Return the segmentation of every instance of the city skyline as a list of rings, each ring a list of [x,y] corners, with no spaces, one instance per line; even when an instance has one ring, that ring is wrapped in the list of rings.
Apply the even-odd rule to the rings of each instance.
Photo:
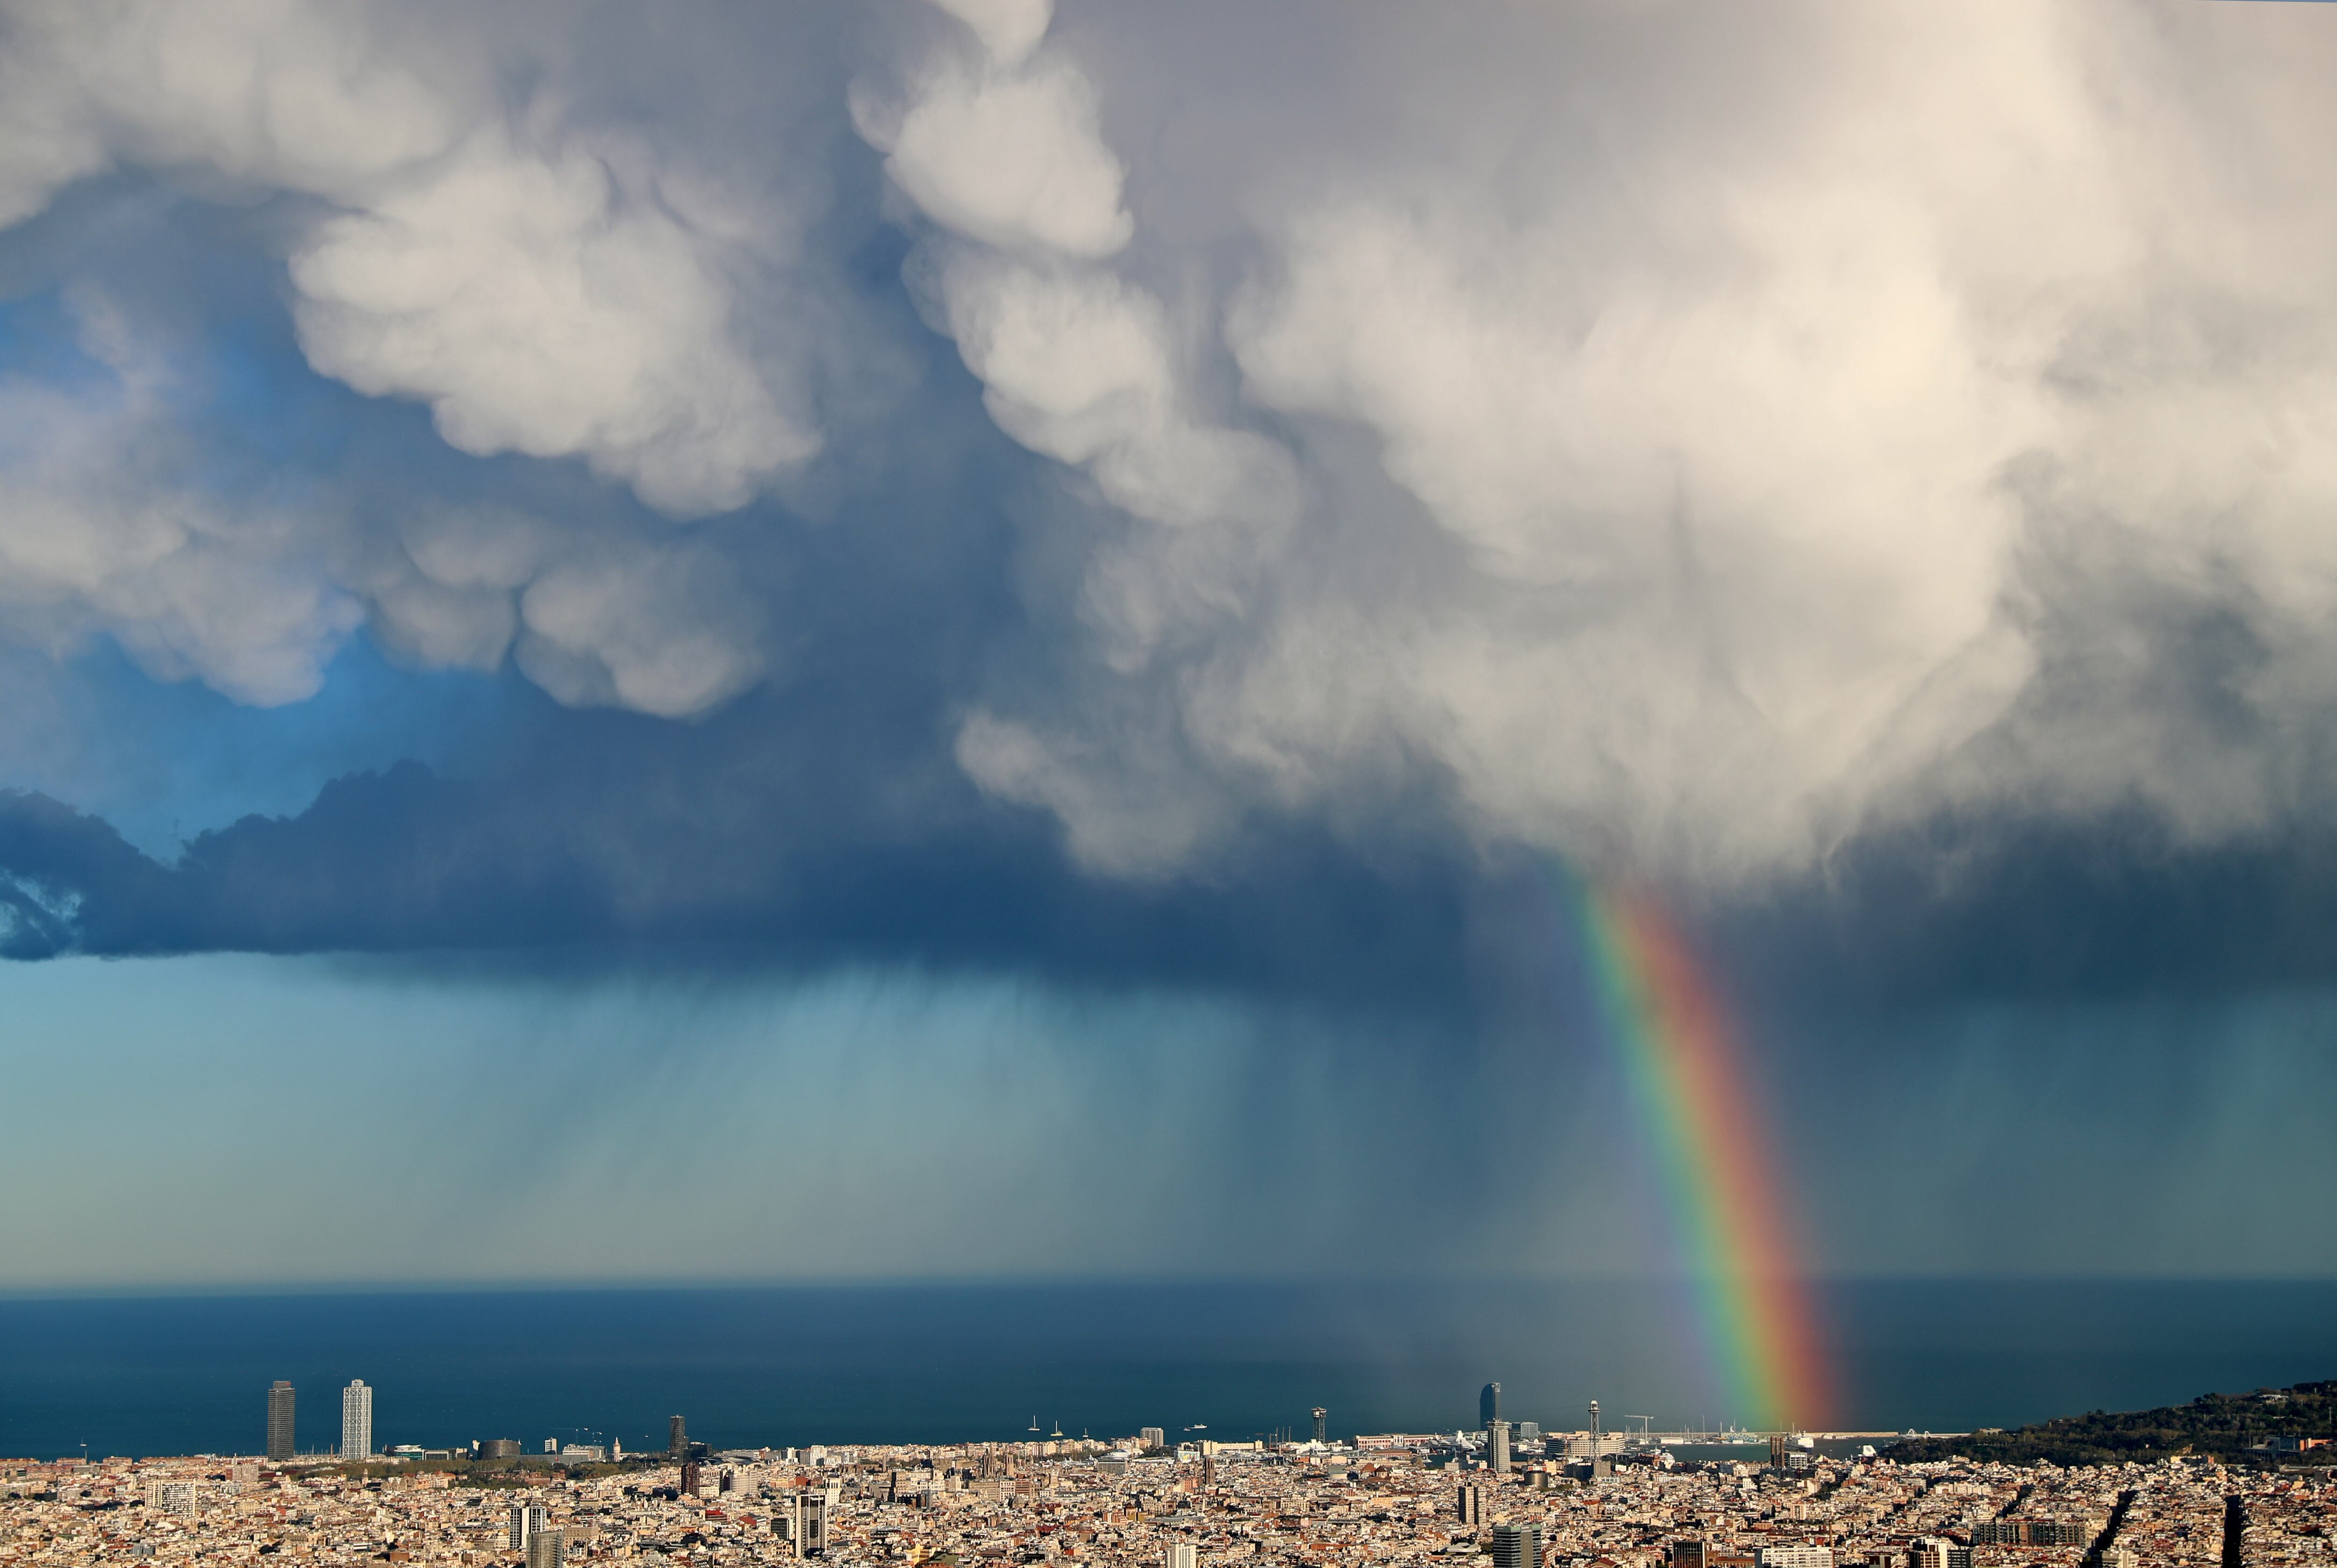
[[[311,1464],[381,1459],[392,1463],[466,1458],[475,1461],[538,1459],[544,1463],[621,1463],[626,1457],[621,1438],[607,1444],[580,1444],[547,1436],[540,1455],[523,1440],[508,1436],[475,1438],[464,1445],[435,1448],[410,1441],[378,1448],[372,1438],[375,1387],[358,1378],[343,1389],[341,1441],[329,1451],[301,1455],[293,1442],[293,1384],[278,1378],[268,1388],[265,1440],[259,1455],[268,1460]],[[1628,1438],[1600,1431],[1597,1399],[1588,1405],[1589,1423],[1578,1436],[1553,1426],[1546,1437],[1541,1423],[1490,1416],[1481,1423],[1476,1437],[1459,1428],[1451,1434],[1451,1449],[1501,1476],[1511,1472],[1511,1433],[1515,1432],[1520,1461],[1549,1455],[1592,1460],[1631,1445],[1687,1441],[1751,1443],[1758,1435],[1741,1428],[1655,1430],[1645,1416]],[[1229,1445],[1247,1450],[1298,1446],[1291,1428],[1256,1432],[1247,1438],[1195,1436],[1208,1426],[1188,1424],[1172,1446],[1163,1426],[1142,1426],[1132,1439],[1136,1454],[1191,1451],[1206,1455]],[[710,1445],[689,1439],[684,1415],[669,1416],[664,1457],[695,1467],[711,1456]],[[1348,1442],[1352,1436],[1332,1436],[1328,1407],[1308,1406],[1312,1445],[1317,1449]],[[514,1514],[513,1549],[520,1552],[534,1525]],[[1098,1446],[1084,1431],[1068,1444],[1081,1450]],[[654,1451],[637,1442],[632,1458],[643,1463]],[[1031,1446],[1016,1436],[992,1440],[1009,1446]],[[1051,1440],[1034,1446],[1051,1455],[1060,1444]],[[805,1446],[816,1464],[825,1446]],[[562,1432],[599,1434],[599,1428],[564,1427]],[[1499,1389],[1496,1383],[1486,1386],[1480,1406]],[[1892,1434],[1859,1432],[1846,1436],[1888,1437]]]
[[[2305,1568],[2317,1558],[2336,1486],[2311,1456],[2327,1438],[2248,1447],[2228,1421],[2249,1405],[2270,1411],[2284,1396],[2325,1406],[2337,1381],[2224,1402],[2225,1452],[2105,1455],[2109,1461],[2037,1467],[1972,1455],[1832,1453],[1772,1441],[1765,1455],[1699,1455],[1639,1442],[1607,1462],[1551,1453],[1503,1475],[1472,1447],[1471,1435],[1374,1434],[1335,1444],[1181,1443],[1172,1455],[1085,1441],[738,1448],[714,1457],[519,1472],[506,1460],[486,1478],[465,1464],[283,1469],[212,1459],[0,1461],[0,1520],[65,1549],[182,1561],[224,1549],[325,1562],[368,1553],[394,1561],[504,1552],[533,1568],[555,1568],[571,1554],[633,1560],[707,1546],[733,1561],[885,1561],[905,1545],[912,1560],[1035,1547],[1129,1568],[1185,1568],[1271,1554],[1429,1564],[1468,1554],[1498,1568],[1993,1568],[2020,1561],[2111,1568],[2212,1556],[2247,1568]]]
[[[1235,1438],[1224,1426],[1185,1425],[1172,1444],[1166,1426],[1146,1426],[1121,1436],[1005,1436],[971,1441],[980,1451],[1032,1451],[1043,1457],[1101,1457],[1117,1462],[1172,1454],[1181,1461],[1224,1452],[1311,1454],[1403,1445],[1442,1457],[1479,1485],[1497,1485],[1511,1472],[1511,1455],[1530,1472],[1544,1459],[1561,1461],[1596,1482],[1635,1455],[1641,1463],[1700,1447],[1765,1447],[1770,1469],[1796,1472],[1814,1464],[1819,1444],[1879,1438],[1892,1455],[1866,1443],[1853,1457],[1927,1463],[1939,1457],[1926,1447],[1944,1440],[1985,1441],[2007,1451],[2023,1441],[2075,1449],[2100,1444],[2085,1430],[2131,1431],[2147,1439],[2136,1451],[2215,1454],[2199,1437],[2210,1434],[2224,1446],[2293,1458],[2337,1441],[2320,1430],[2337,1401],[2337,1378],[2289,1387],[2199,1396],[2185,1409],[2064,1416],[2012,1429],[1993,1426],[1959,1433],[1865,1431],[1751,1431],[1741,1427],[1657,1429],[1650,1416],[1626,1416],[1621,1431],[1602,1420],[1599,1399],[1588,1400],[1581,1428],[1492,1416],[1474,1430],[1365,1433],[1332,1427],[1327,1406],[1308,1407],[1312,1436],[1302,1441],[1289,1426]],[[406,1442],[376,1451],[390,1465],[448,1460],[553,1466],[625,1463],[622,1444],[584,1445],[548,1436],[540,1454],[518,1438],[504,1436],[438,1449]],[[752,1450],[797,1462],[797,1446],[733,1439],[720,1448],[688,1438],[685,1416],[670,1416],[662,1453],[638,1444],[630,1460],[636,1465],[673,1463],[692,1470]],[[353,1419],[367,1428],[328,1453],[286,1456],[308,1465],[371,1462],[372,1387],[357,1379],[344,1391],[345,1434]],[[281,1378],[269,1385],[266,1458],[277,1460],[292,1386]],[[827,1461],[831,1445],[801,1445],[801,1463],[816,1469]],[[1480,1494],[1464,1488],[1458,1504],[1463,1523],[1473,1523]],[[2113,1451],[2105,1451],[2078,1464],[2116,1463]],[[838,1443],[836,1453],[870,1445]]]

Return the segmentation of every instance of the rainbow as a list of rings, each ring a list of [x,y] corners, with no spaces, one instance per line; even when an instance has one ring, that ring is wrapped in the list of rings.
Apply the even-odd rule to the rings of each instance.
[[[1689,950],[1652,897],[1626,886],[1576,883],[1574,892],[1585,952],[1604,1023],[1650,1145],[1716,1369],[1739,1421],[1759,1427],[1823,1425],[1835,1410],[1832,1376],[1757,1107],[1744,1081],[1736,1041]]]

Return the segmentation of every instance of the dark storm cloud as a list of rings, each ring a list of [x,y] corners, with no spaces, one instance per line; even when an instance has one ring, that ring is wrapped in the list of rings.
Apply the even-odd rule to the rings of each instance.
[[[1047,818],[986,801],[930,746],[921,753],[898,737],[790,727],[779,704],[752,700],[733,715],[674,736],[630,715],[566,717],[491,779],[445,779],[416,764],[337,779],[296,818],[251,818],[198,836],[173,864],[141,855],[103,822],[33,794],[0,797],[0,931],[13,957],[204,951],[419,953],[472,949],[496,965],[601,964],[628,949],[647,964],[795,972],[859,961],[1032,974],[1076,984],[1182,985],[1423,1014],[1581,1013],[1576,939],[1534,851],[1505,850],[1488,859],[1425,833],[1367,859],[1313,824],[1261,821],[1212,877],[1137,882],[1092,875],[1071,861]],[[2203,848],[2173,844],[2149,816],[2071,824],[1947,821],[1844,847],[1824,873],[1727,899],[1683,899],[1686,924],[1729,991],[1767,1016],[1902,1014],[1986,1001],[2094,1001],[2313,986],[2337,980],[2337,845],[2314,840]],[[886,789],[863,788],[873,765]]]
[[[1844,848],[1824,878],[1796,882],[1763,899],[1708,911],[1704,935],[1746,996],[1778,1013],[1904,1011],[1983,1001],[2086,1001],[2315,987],[2337,982],[2337,842],[2323,834],[2209,848],[2172,844],[2156,818],[2136,812],[2078,824],[1939,821],[1919,830]]]
[[[1305,828],[1265,836],[1241,871],[1210,882],[1132,885],[1086,876],[1066,859],[1043,818],[987,804],[934,753],[890,759],[891,799],[872,799],[860,788],[865,750],[835,772],[800,760],[839,736],[772,738],[771,715],[751,703],[733,722],[690,732],[680,744],[654,744],[642,721],[620,716],[569,726],[494,784],[443,779],[415,764],[335,781],[298,818],[247,819],[200,836],[168,867],[138,853],[104,824],[35,795],[0,799],[0,865],[8,868],[6,948],[20,958],[71,952],[119,956],[222,949],[284,953],[485,949],[533,965],[563,946],[591,956],[630,946],[647,961],[786,970],[863,960],[1026,972],[1077,982],[1186,983],[1443,1010],[1465,993],[1469,888],[1447,858],[1418,853],[1367,867]]]

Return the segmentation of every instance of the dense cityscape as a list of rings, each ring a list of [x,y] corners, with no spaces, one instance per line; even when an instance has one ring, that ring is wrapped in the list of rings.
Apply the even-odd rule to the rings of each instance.
[[[0,1568],[2337,1568],[2337,0],[0,0]]]
[[[1325,1410],[1312,1410],[1312,1435],[1234,1442],[1149,1427],[1115,1443],[1061,1435],[1015,1443],[709,1450],[674,1416],[663,1451],[629,1455],[620,1446],[485,1439],[459,1449],[372,1448],[373,1389],[359,1380],[340,1391],[341,1443],[328,1455],[296,1451],[296,1391],[281,1381],[267,1391],[267,1455],[0,1460],[0,1563],[397,1563],[551,1568],[579,1561],[751,1563],[814,1557],[842,1563],[978,1564],[1450,1564],[1478,1568],[2127,1568],[2214,1563],[2267,1568],[2337,1563],[2337,1482],[2331,1472],[2195,1456],[2068,1468],[1957,1458],[1894,1463],[1888,1436],[1717,1434],[1683,1460],[1681,1436],[1603,1430],[1595,1401],[1581,1431],[1552,1432],[1500,1416],[1498,1385],[1486,1387],[1477,1430],[1330,1437]]]

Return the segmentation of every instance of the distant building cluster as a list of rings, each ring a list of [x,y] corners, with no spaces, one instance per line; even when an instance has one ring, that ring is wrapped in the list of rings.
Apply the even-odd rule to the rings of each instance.
[[[621,1448],[549,1442],[539,1455],[505,1438],[451,1452],[401,1448],[369,1465],[373,1390],[359,1381],[343,1391],[341,1455],[297,1455],[288,1384],[268,1390],[267,1459],[0,1461],[0,1563],[444,1564],[450,1568],[558,1568],[584,1563],[747,1564],[801,1562],[966,1568],[2336,1568],[2337,1483],[2324,1471],[2227,1470],[2209,1460],[2086,1469],[1826,1456],[1788,1443],[1766,1456],[1680,1465],[1657,1446],[1619,1443],[1596,1422],[1501,1458],[1498,1389],[1488,1388],[1482,1432],[1171,1446],[1158,1426],[1114,1445],[1080,1439],[1002,1445],[709,1450],[674,1416],[666,1450],[622,1464]]]

